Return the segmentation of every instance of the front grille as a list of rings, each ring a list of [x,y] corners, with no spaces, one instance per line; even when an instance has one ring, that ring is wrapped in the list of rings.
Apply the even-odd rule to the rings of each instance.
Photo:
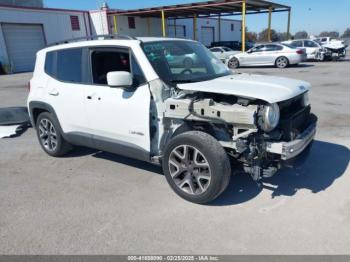
[[[304,94],[302,94],[286,101],[284,101],[279,103],[280,113],[280,122],[278,127],[281,132],[282,130],[282,139],[285,141],[289,141],[294,140],[296,136],[304,131],[307,127],[309,123],[311,108],[310,106],[304,107],[303,104],[303,98]]]
[[[293,115],[295,114],[304,108],[303,103],[303,98],[304,94],[303,94],[291,99],[290,99],[286,101],[280,102],[279,105],[281,116],[282,120],[284,118],[288,118]]]

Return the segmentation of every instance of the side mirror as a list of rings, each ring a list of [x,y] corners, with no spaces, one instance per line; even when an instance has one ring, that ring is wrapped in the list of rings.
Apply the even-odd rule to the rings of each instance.
[[[107,73],[107,82],[108,86],[118,88],[128,88],[132,86],[133,82],[133,78],[131,73],[124,71],[114,71],[116,72],[111,72]]]
[[[253,53],[253,50],[251,49],[246,52],[249,54]]]

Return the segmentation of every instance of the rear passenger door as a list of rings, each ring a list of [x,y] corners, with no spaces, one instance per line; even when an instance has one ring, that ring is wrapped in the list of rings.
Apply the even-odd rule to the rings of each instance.
[[[54,109],[64,133],[74,134],[87,132],[87,121],[85,107],[85,90],[87,81],[86,66],[87,62],[84,53],[87,51],[83,48],[70,48],[72,49],[67,49],[49,52],[46,57],[45,70],[46,74],[50,76],[47,80],[46,87],[44,92],[48,102]]]
[[[88,117],[88,125],[96,148],[129,156],[142,159],[150,150],[150,102],[151,98],[148,84],[146,81],[140,66],[135,57],[128,48],[107,47],[89,49],[89,61],[91,76],[91,83],[86,90],[86,110]],[[126,71],[133,74],[133,87],[128,89],[111,87],[107,86],[107,73],[116,71]],[[143,155],[140,158],[141,151]]]
[[[319,49],[319,46],[314,42],[309,40],[305,40],[304,42],[304,46],[307,54],[310,58],[312,55],[314,59],[316,54],[316,53]]]
[[[264,62],[264,64],[267,64],[274,65],[276,60],[280,55],[280,53],[283,49],[283,47],[279,45],[273,44],[267,44],[265,47],[263,56]]]

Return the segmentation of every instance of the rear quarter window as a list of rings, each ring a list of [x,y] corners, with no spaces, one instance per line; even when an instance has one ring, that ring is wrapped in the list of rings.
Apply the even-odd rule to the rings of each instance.
[[[54,64],[55,52],[48,52],[46,55],[45,63],[45,67],[44,69],[46,74],[51,75],[49,76],[55,77],[55,73],[54,68],[55,68]]]

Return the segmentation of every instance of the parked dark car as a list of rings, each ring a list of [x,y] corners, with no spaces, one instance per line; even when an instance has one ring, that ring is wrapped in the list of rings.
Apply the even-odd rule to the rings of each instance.
[[[211,46],[212,47],[220,47],[224,46],[229,48],[235,51],[241,51],[242,49],[242,43],[238,41],[220,41],[216,42],[213,42]],[[254,43],[250,42],[246,42],[246,50],[248,50],[254,47]]]

